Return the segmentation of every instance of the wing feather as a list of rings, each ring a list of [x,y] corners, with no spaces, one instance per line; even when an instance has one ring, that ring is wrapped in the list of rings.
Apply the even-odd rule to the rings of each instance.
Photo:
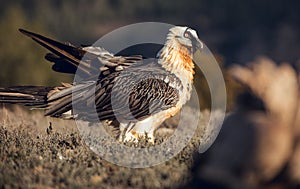
[[[130,57],[115,56],[104,49],[100,47],[95,47],[91,46],[87,47],[77,47],[69,43],[62,43],[41,35],[23,29],[19,29],[20,32],[29,37],[50,51],[52,52],[45,55],[45,59],[55,64],[51,67],[54,71],[66,73],[79,74],[84,78],[89,78],[95,76],[102,76],[108,74],[100,74],[100,67],[104,67],[108,68],[109,73],[123,69],[142,60],[142,56],[128,56]]]
[[[91,81],[85,80],[75,83],[55,88],[47,94],[46,115],[54,116],[58,117],[75,107],[77,108],[76,112],[80,114],[79,117],[88,119],[98,117],[100,120],[121,118],[126,121],[132,121],[142,119],[160,111],[176,106],[179,100],[179,84],[180,80],[175,75],[171,74],[164,69],[156,62],[148,62],[140,56],[115,56],[104,49],[99,47],[77,47],[70,44],[64,44],[35,33],[20,29],[22,33],[30,37],[35,41],[46,48],[51,51],[45,58],[54,63],[53,70],[66,73],[71,73],[76,74],[78,70],[90,79],[93,78]],[[93,115],[96,109],[97,115]]]

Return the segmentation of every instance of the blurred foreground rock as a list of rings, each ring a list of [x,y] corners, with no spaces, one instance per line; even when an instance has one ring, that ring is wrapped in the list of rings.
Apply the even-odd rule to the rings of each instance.
[[[194,187],[205,186],[205,188],[296,188],[300,186],[300,142],[299,138],[300,134],[299,101],[299,81],[295,70],[289,65],[285,63],[277,65],[271,60],[264,57],[260,57],[254,62],[250,63],[247,67],[235,66],[230,70],[231,76],[245,87],[245,92],[241,94],[237,99],[236,109],[227,117],[215,144],[199,161],[195,169],[195,178],[189,187]]]

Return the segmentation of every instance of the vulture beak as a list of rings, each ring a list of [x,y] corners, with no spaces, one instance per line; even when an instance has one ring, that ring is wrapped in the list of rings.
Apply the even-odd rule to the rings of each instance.
[[[201,52],[204,48],[204,44],[203,43],[200,39],[196,38],[193,40],[194,53],[195,52],[198,50]]]
[[[198,50],[202,51],[204,47],[204,45],[201,40],[197,38],[195,41],[196,50]]]

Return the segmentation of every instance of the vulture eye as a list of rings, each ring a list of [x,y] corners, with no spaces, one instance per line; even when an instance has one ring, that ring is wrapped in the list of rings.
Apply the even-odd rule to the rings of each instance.
[[[192,34],[191,34],[189,30],[188,32],[188,28],[184,33],[184,37],[190,39],[192,38]]]

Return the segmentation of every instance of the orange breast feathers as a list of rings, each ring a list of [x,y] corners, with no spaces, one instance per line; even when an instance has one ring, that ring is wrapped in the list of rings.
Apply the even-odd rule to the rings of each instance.
[[[181,67],[182,65],[185,69],[193,74],[194,74],[194,65],[192,57],[191,51],[189,50],[185,47],[181,45],[180,45],[179,49],[178,52],[179,50],[179,54],[181,61],[181,65],[182,63]]]
[[[176,41],[172,41],[172,43],[168,43],[164,48],[161,53],[162,63],[164,68],[175,74],[179,76],[183,74],[192,82],[194,73],[194,69],[193,56],[191,50],[184,46],[180,44]]]

